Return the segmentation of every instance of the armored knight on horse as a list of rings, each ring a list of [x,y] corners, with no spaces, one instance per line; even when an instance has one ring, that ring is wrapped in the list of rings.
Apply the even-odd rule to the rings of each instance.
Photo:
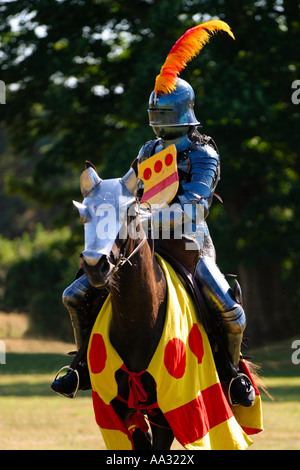
[[[232,290],[216,264],[215,250],[206,221],[216,187],[220,178],[220,159],[218,149],[212,138],[200,133],[196,128],[201,125],[194,113],[194,92],[189,83],[177,77],[185,66],[201,49],[213,32],[224,31],[234,38],[233,34],[227,24],[221,21],[209,21],[187,31],[176,43],[171,50],[156,80],[155,87],[150,97],[148,111],[150,124],[156,136],[141,148],[128,173],[128,179],[133,172],[138,178],[139,184],[132,189],[138,199],[143,200],[143,179],[139,171],[141,164],[172,145],[176,148],[179,183],[177,193],[167,208],[162,208],[160,217],[156,222],[163,231],[165,223],[171,224],[171,235],[170,240],[160,239],[155,241],[155,251],[180,264],[192,275],[194,283],[204,299],[208,316],[202,320],[206,327],[212,343],[216,364],[221,381],[230,386],[230,402],[249,407],[254,403],[255,393],[252,383],[239,369],[243,334],[246,324],[246,319],[241,300],[241,292],[237,282]],[[87,342],[96,317],[107,295],[106,289],[100,290],[92,287],[81,268],[75,280],[63,293],[63,302],[70,314],[78,353],[65,376],[57,376],[51,385],[53,390],[68,397],[73,397],[76,390],[89,388],[89,375],[87,367],[86,354]],[[180,240],[171,236],[177,226],[182,226],[184,217],[189,220]],[[203,220],[196,220],[192,208],[202,208]],[[189,249],[188,242],[193,244],[194,249]]]

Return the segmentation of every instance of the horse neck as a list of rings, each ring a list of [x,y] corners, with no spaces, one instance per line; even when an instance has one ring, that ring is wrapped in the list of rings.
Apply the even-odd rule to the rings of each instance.
[[[110,285],[110,289],[112,308],[112,318],[110,330],[111,342],[131,370],[142,370],[153,353],[161,334],[164,324],[166,300],[166,281],[162,270],[156,260],[147,240],[140,247],[130,259],[130,263],[126,262],[114,275]],[[129,239],[126,256],[129,256],[137,245],[136,241]],[[141,244],[142,240],[137,243]]]
[[[114,276],[110,288],[113,311],[113,316],[119,318],[117,322],[127,329],[132,323],[154,326],[161,304],[164,301],[166,289],[165,280],[161,269],[153,255],[151,248],[147,240],[136,252],[129,261],[124,263]],[[137,241],[129,239],[126,255],[128,257],[138,245],[141,245],[142,240]]]

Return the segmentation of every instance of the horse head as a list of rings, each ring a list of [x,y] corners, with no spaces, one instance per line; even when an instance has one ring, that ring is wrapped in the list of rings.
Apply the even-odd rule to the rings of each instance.
[[[77,208],[84,226],[85,236],[85,247],[81,254],[83,261],[83,269],[88,278],[89,282],[95,287],[100,288],[104,287],[108,282],[120,257],[120,252],[128,236],[127,218],[130,207],[135,207],[136,199],[135,190],[137,178],[133,169],[130,169],[126,175],[122,178],[102,180],[99,176],[95,168],[90,162],[86,162],[86,168],[83,172],[80,179],[80,186],[83,199],[82,203],[75,201],[72,202]]]

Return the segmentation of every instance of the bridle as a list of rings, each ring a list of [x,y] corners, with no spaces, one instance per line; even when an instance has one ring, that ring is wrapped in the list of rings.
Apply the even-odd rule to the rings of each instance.
[[[128,246],[130,240],[130,236],[128,232],[126,241],[123,247],[123,252],[119,255],[115,266],[112,271],[113,276],[119,269],[121,267],[128,262],[131,266],[132,264],[130,260],[134,255],[141,249],[147,240],[145,232],[141,242],[133,249],[133,251],[127,256],[125,256]],[[135,209],[136,215],[140,215],[140,207],[141,203],[137,198],[132,205],[135,205]],[[151,233],[153,233],[152,227],[153,221],[151,206],[149,203],[144,203],[143,201],[143,205],[148,205],[150,215],[151,227]],[[153,256],[154,250],[154,241],[151,236],[151,252]],[[116,242],[112,248],[112,252],[115,252]]]
[[[127,261],[131,265],[130,259],[140,250],[146,241],[147,239],[146,235],[144,233],[144,236],[142,240],[127,257],[123,254],[120,255],[116,264],[112,272],[113,275],[120,267],[122,267]],[[124,252],[126,252],[126,249],[129,242],[129,238],[131,238],[128,236],[124,249]]]

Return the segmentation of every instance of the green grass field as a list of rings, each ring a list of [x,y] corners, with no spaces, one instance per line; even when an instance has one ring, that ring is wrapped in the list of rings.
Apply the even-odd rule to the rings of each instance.
[[[99,431],[95,422],[90,392],[80,392],[75,400],[66,399],[55,394],[50,390],[49,386],[57,370],[68,363],[67,352],[74,346],[62,343],[21,339],[14,333],[15,338],[4,340],[6,347],[6,364],[0,364],[0,450],[92,450],[100,450],[105,448]],[[291,345],[293,340],[288,340],[252,351],[248,354],[254,354],[254,361],[262,366],[261,374],[274,400],[262,393],[265,431],[253,437],[254,444],[249,448],[255,450],[300,450],[300,365],[293,365],[291,358],[292,352]],[[173,449],[182,448],[175,443]]]

